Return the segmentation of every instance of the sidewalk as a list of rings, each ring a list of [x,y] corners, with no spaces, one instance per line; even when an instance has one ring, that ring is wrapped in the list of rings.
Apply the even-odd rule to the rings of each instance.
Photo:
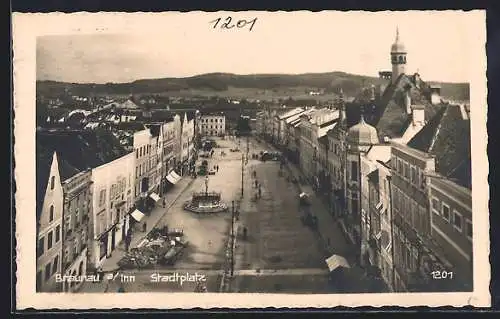
[[[157,224],[177,199],[195,180],[187,176],[181,179],[174,187],[161,197],[149,215],[145,215],[141,222],[146,222],[147,231],[143,232],[137,229],[133,229],[132,237],[129,249],[136,248],[146,236]],[[122,240],[112,253],[112,255],[105,260],[102,266],[103,272],[112,272],[118,269],[118,263],[126,254],[124,242]],[[164,198],[166,202],[166,207],[162,208],[162,202]]]

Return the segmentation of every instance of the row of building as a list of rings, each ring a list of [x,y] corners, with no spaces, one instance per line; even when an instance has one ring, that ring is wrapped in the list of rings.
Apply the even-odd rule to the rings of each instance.
[[[55,128],[39,128],[36,135],[37,171],[37,205],[36,209],[37,231],[37,291],[76,291],[82,282],[56,282],[56,275],[83,276],[93,269],[97,269],[113,252],[121,241],[127,236],[129,229],[150,211],[163,195],[185,175],[193,171],[196,158],[195,136],[198,131],[194,114],[184,114],[183,118],[177,114],[162,121],[120,123],[103,128],[87,129]]]
[[[332,214],[356,248],[357,261],[368,271],[381,277],[392,291],[471,291],[473,277],[471,172],[469,105],[453,105],[436,98],[436,88],[426,84],[418,74],[405,75],[406,51],[398,36],[391,48],[392,72],[382,72],[387,83],[377,90],[374,86],[364,90],[352,103],[346,104],[341,92],[335,108],[269,108],[257,114],[257,133],[277,146],[299,167],[328,206]]]

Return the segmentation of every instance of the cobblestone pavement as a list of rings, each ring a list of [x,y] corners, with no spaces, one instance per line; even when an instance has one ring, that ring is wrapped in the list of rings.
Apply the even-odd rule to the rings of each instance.
[[[182,256],[173,267],[158,267],[153,270],[135,270],[131,272],[125,272],[126,276],[135,275],[134,281],[123,283],[125,290],[130,292],[153,291],[194,291],[195,283],[186,281],[181,285],[177,282],[155,282],[150,276],[154,272],[164,275],[176,273],[180,275],[190,273],[205,274],[207,279],[205,283],[210,293],[219,291],[221,276],[221,269],[225,259],[225,245],[228,238],[231,216],[231,202],[239,197],[241,184],[241,152],[230,152],[229,149],[236,146],[235,140],[218,140],[219,147],[215,148],[213,157],[207,159],[210,168],[219,165],[219,171],[214,175],[210,175],[208,179],[208,190],[222,193],[222,199],[229,207],[228,212],[206,215],[200,215],[184,210],[184,203],[192,198],[192,193],[205,191],[205,177],[199,176],[184,190],[157,222],[158,228],[166,224],[170,228],[182,228],[189,244]],[[117,280],[113,282],[103,282],[100,289],[93,289],[100,291],[116,292],[121,282]],[[225,152],[226,156],[222,156],[221,152]],[[91,287],[85,292],[91,292]],[[202,158],[197,162],[201,163]]]

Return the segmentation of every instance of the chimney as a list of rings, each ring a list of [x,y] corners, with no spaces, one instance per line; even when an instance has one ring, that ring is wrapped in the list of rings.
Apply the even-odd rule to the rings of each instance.
[[[415,126],[424,126],[425,124],[425,107],[422,105],[413,105],[411,106],[412,116],[412,125]]]

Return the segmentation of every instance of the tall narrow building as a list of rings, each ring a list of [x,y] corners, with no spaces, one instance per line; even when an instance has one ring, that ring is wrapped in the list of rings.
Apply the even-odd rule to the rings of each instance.
[[[396,34],[396,38],[394,42],[391,47],[391,53],[392,75],[391,79],[393,84],[396,82],[401,74],[405,74],[406,58],[407,53],[404,44],[400,41],[399,36],[399,30],[397,27]]]

